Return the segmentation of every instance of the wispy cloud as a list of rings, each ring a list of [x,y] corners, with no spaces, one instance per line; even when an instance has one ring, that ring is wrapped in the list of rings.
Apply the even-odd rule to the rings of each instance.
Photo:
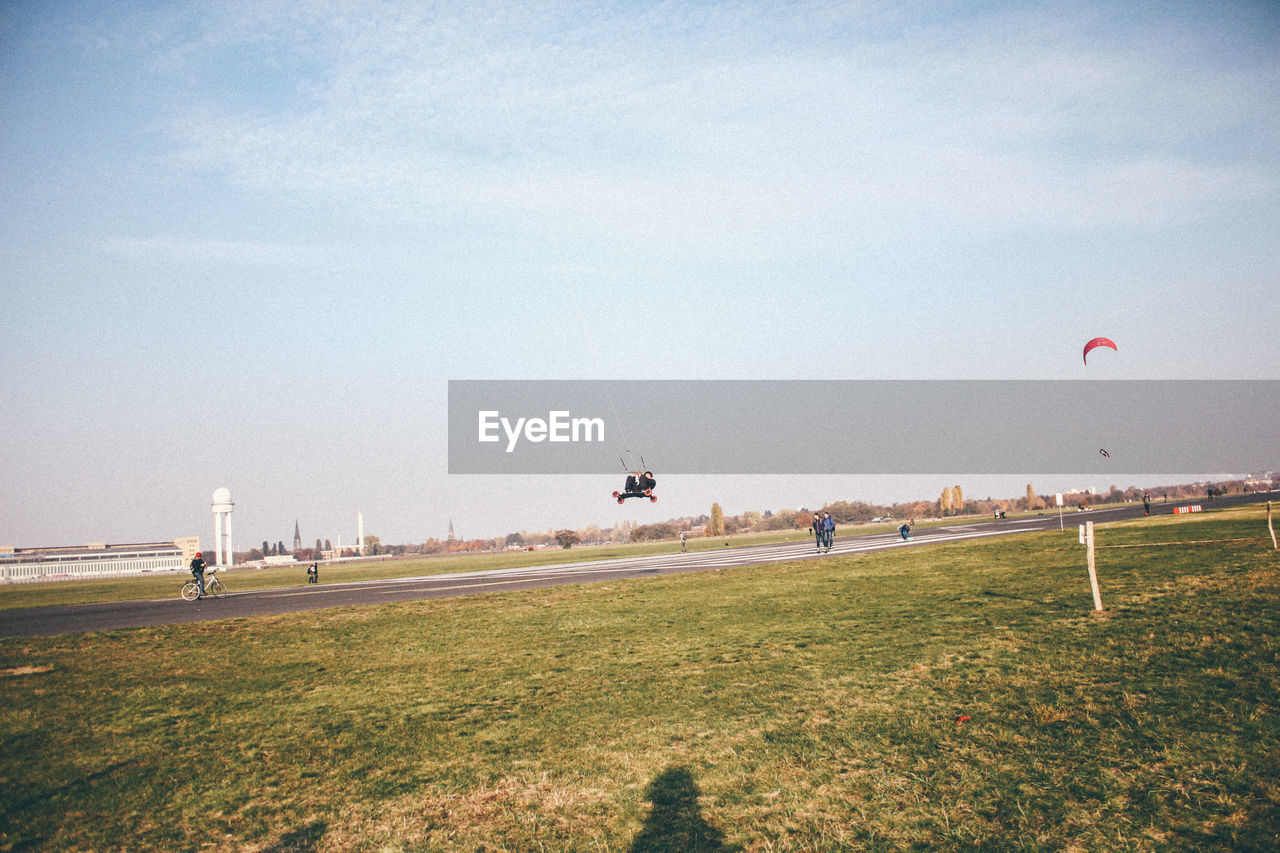
[[[259,112],[207,90],[175,114],[171,126],[181,167],[218,172],[257,191],[358,205],[377,215],[492,223],[510,216],[569,217],[574,224],[607,221],[635,240],[726,222],[760,232],[787,221],[811,236],[816,223],[840,222],[844,234],[921,221],[962,229],[1141,227],[1191,221],[1217,207],[1275,192],[1279,172],[1267,158],[1218,160],[1213,150],[1222,127],[1237,127],[1258,143],[1280,130],[1278,111],[1238,97],[1239,88],[1277,87],[1277,65],[1230,70],[1199,64],[1176,38],[1096,41],[1088,24],[1013,13],[882,33],[886,13],[836,20],[847,47],[780,25],[769,7],[749,7],[728,19],[601,17],[559,22],[554,32],[485,7],[442,12],[383,6],[326,17],[265,16],[256,30],[239,17],[210,42],[272,64],[300,94],[295,108]],[[270,57],[255,52],[263,28],[273,30]],[[788,14],[820,14],[802,4]]]
[[[331,256],[326,248],[275,243],[157,238],[111,238],[99,241],[95,244],[99,250],[109,254],[136,260],[171,262],[198,262],[204,264],[227,265],[284,266],[315,265],[323,262]]]

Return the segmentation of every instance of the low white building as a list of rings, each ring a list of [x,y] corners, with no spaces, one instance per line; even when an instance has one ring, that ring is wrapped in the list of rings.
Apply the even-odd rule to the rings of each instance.
[[[51,580],[64,580],[181,571],[186,571],[192,558],[199,550],[199,537],[183,537],[169,542],[120,544],[90,543],[80,546],[65,546],[26,548],[0,547],[0,583],[14,583]]]

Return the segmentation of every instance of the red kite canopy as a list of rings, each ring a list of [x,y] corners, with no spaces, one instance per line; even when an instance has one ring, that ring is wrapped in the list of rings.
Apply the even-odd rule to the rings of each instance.
[[[1118,351],[1116,344],[1111,339],[1104,337],[1098,337],[1091,340],[1084,346],[1083,355],[1085,364],[1087,365],[1087,357],[1090,351],[1100,346],[1104,346]]]

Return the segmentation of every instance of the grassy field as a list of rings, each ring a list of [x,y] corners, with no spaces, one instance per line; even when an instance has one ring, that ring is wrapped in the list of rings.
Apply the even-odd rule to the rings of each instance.
[[[1101,526],[1100,545],[1098,557],[1106,612],[1095,615],[1075,531],[697,574],[74,637],[0,640],[0,850],[498,850],[1280,850],[1280,565],[1258,508]]]

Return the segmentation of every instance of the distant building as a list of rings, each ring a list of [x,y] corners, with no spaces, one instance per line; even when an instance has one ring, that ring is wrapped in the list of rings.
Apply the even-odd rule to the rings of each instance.
[[[1278,485],[1273,471],[1268,470],[1264,471],[1250,473],[1244,481],[1244,486],[1249,489],[1267,491]]]
[[[15,583],[48,580],[63,580],[185,571],[191,560],[200,549],[199,537],[181,537],[170,542],[121,544],[89,543],[85,545],[26,548],[0,547],[0,583]]]
[[[302,546],[302,540],[300,534],[300,529],[297,520],[295,520],[295,531],[293,539],[293,549],[295,552],[301,550]]]

